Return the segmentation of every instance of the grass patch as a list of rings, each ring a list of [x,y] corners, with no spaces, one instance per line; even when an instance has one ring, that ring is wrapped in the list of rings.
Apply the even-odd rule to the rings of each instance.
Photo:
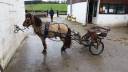
[[[42,11],[40,12],[44,11],[49,10],[52,8],[55,12],[56,10],[61,11],[67,11],[67,4],[26,4],[25,7],[25,9],[29,11],[34,11],[32,10],[37,11]]]

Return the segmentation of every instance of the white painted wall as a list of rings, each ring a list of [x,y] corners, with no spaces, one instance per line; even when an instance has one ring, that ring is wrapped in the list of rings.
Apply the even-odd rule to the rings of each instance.
[[[87,6],[87,2],[82,2],[78,3],[72,4],[72,14],[75,18],[76,16],[76,21],[82,23],[84,26],[86,24],[86,20]],[[70,14],[70,5],[68,5],[67,15],[68,14]]]
[[[95,18],[94,16],[92,22],[95,24],[102,26],[127,26],[128,24],[128,14],[99,14],[99,12],[100,0],[98,3],[97,11],[97,15]]]
[[[93,17],[92,22],[92,23],[103,26],[124,26],[128,25],[128,14],[117,14],[119,15],[115,14],[99,14],[99,10],[98,12],[100,3],[99,1],[98,5],[97,10],[98,8],[97,12],[97,16],[95,17]],[[72,14],[75,18],[76,16],[76,21],[83,24],[84,26],[86,24],[86,20],[87,6],[87,2],[82,2],[78,3],[72,4]],[[67,15],[68,13],[70,16],[70,5],[68,5]]]
[[[7,64],[15,52],[18,47],[19,49],[19,46],[21,42],[24,38],[26,34],[22,32],[19,31],[16,35],[13,31],[14,29],[14,25],[18,25],[22,26],[22,22],[23,24],[25,14],[24,9],[24,1],[22,0],[0,0],[0,64],[2,65],[3,69]]]
[[[99,14],[98,13],[97,18],[95,22],[95,24],[103,26],[124,26],[128,25],[128,14],[122,14],[118,15],[114,14]]]
[[[70,5],[68,5],[67,8],[67,16],[69,14],[70,16]]]

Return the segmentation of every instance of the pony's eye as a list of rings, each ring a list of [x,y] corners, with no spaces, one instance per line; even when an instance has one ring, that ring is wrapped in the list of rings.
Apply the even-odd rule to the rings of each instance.
[[[30,18],[26,18],[26,20],[30,20]]]
[[[30,19],[31,18],[26,18],[26,23],[29,23]]]

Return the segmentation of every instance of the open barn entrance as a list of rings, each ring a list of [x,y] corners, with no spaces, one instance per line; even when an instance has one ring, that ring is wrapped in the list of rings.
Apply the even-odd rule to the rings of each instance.
[[[86,22],[90,24],[92,23],[93,16],[94,17],[96,17],[97,13],[97,7],[98,1],[96,0],[88,0],[87,13],[87,17]]]

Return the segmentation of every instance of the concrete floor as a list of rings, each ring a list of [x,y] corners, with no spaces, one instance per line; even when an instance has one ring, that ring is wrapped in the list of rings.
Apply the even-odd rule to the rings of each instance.
[[[61,41],[56,42],[51,40],[52,39],[47,39],[46,41],[48,45],[48,50],[47,55],[44,55],[40,52],[42,52],[43,48],[41,41],[37,36],[30,31],[28,36],[27,37],[21,45],[12,59],[10,63],[6,69],[5,72],[128,72],[128,30],[127,30],[128,28],[112,28],[112,30],[108,35],[103,41],[105,45],[105,49],[103,53],[101,55],[95,56],[91,55],[88,50],[88,48],[83,46],[84,45],[80,45],[74,41],[73,42],[71,48],[66,50],[66,53],[61,53],[60,49],[63,44]],[[81,33],[81,35],[85,33],[86,33],[86,29],[89,27],[85,27],[78,24],[79,23],[71,22],[66,20],[62,17],[58,18],[55,18],[54,21],[68,24],[68,26],[77,31]],[[46,21],[50,19],[46,18],[45,19],[41,19]]]

